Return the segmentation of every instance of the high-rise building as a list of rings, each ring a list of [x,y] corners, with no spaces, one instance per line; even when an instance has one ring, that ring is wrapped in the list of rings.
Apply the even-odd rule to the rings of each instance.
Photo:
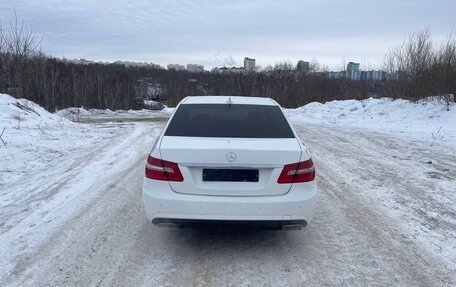
[[[358,63],[353,62],[349,62],[347,65],[347,70],[348,72],[355,71],[359,71],[360,64]]]
[[[193,64],[187,64],[187,71],[192,72],[202,72],[204,71],[204,67],[203,65]]]
[[[245,56],[244,63],[244,69],[247,71],[254,71],[255,69],[255,59],[250,58],[246,57]]]
[[[304,72],[306,73],[310,71],[310,63],[306,61],[299,60],[297,64],[297,70],[300,72]]]
[[[167,67],[168,70],[172,70],[173,69],[177,71],[184,70],[186,69],[184,65],[176,64],[168,64]]]

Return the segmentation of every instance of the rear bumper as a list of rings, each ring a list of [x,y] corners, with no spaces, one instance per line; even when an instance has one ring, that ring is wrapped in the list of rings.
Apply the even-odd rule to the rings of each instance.
[[[283,195],[267,196],[251,196],[247,197],[233,196],[213,196],[182,194],[172,191],[167,182],[151,180],[146,178],[144,181],[143,194],[143,199],[147,218],[152,222],[156,223],[161,221],[172,220],[200,220],[223,221],[279,221],[283,223],[297,221],[308,223],[313,216],[316,199],[316,182],[294,184],[288,193]]]
[[[239,229],[274,229],[284,229],[288,230],[301,229],[307,225],[307,221],[303,220],[254,220],[243,221],[235,220],[206,220],[184,219],[156,218],[152,220],[152,223],[159,226],[174,227],[184,228],[187,227],[208,228]]]

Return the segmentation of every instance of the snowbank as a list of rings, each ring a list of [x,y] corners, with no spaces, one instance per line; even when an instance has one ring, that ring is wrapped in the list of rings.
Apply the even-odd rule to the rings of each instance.
[[[86,149],[97,142],[110,131],[101,131],[93,126],[73,123],[57,114],[50,113],[34,102],[23,99],[17,99],[5,94],[0,94],[0,133],[4,132],[0,141],[0,189],[11,187],[16,183],[26,179],[31,172],[42,172],[44,177],[47,171],[52,170],[52,165],[60,161],[65,161],[74,152],[84,153]]]
[[[70,122],[57,115],[50,113],[40,106],[31,101],[24,99],[17,99],[5,94],[0,94],[0,128],[14,128],[18,129],[27,128],[33,128],[56,125],[69,124]]]
[[[165,107],[166,108],[162,109],[162,112],[166,114],[172,114],[174,112],[175,108]]]
[[[144,104],[146,109],[153,110],[161,110],[166,107],[163,103],[151,100],[144,100]]]
[[[54,235],[70,222],[96,198],[100,196],[100,182],[119,178],[119,172],[131,173],[130,165],[136,168],[136,163],[143,159],[147,151],[144,146],[150,145],[161,130],[147,127],[147,125],[79,124],[71,122],[57,114],[50,113],[35,103],[25,100],[19,100],[7,95],[0,94],[0,133],[4,130],[2,137],[6,145],[0,139],[0,285],[38,285],[33,283],[7,284],[3,280],[17,268],[21,268],[20,262],[27,261],[53,242]],[[72,109],[84,113],[91,113],[82,109]],[[113,190],[110,185],[107,195]]]
[[[434,142],[443,142],[452,144],[456,144],[456,105],[452,104],[449,111],[444,103],[434,99],[428,99],[415,103],[405,100],[393,100],[386,98],[376,99],[370,98],[366,100],[347,100],[333,101],[323,104],[314,102],[296,109],[285,109],[287,115],[292,122],[315,123],[333,125],[344,127],[353,127],[366,129],[378,132],[397,134],[408,136]]]

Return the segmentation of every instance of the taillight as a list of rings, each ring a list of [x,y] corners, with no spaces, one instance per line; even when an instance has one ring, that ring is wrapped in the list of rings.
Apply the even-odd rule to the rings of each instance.
[[[184,179],[180,170],[177,163],[172,162],[159,159],[153,157],[149,155],[146,165],[145,172],[145,176],[148,178],[157,180],[182,182]]]
[[[311,159],[301,162],[289,164],[285,165],[278,179],[278,183],[282,184],[289,183],[296,183],[313,181],[315,178],[315,169],[313,163]]]

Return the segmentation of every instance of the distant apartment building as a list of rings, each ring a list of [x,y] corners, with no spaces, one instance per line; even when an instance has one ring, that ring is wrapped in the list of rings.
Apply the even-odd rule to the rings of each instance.
[[[227,72],[225,71],[229,68],[225,67],[219,68],[220,67],[215,67],[213,68],[212,68],[211,72],[214,73],[222,73]]]
[[[167,67],[168,70],[174,70],[179,71],[186,70],[185,66],[184,65],[176,64],[168,64]]]
[[[255,64],[256,60],[251,58],[245,57],[244,60],[244,67],[245,71],[252,72],[250,71],[255,71]]]
[[[244,73],[246,70],[242,67],[232,67],[230,68],[226,67],[222,67],[220,68],[216,67],[212,69],[211,72],[216,73]]]
[[[347,71],[346,74],[346,78],[350,79],[351,80],[359,80],[361,79],[362,71],[356,70],[350,70],[352,71]]]
[[[122,61],[117,61],[113,64],[123,65],[127,67],[159,67],[161,66],[152,63],[142,62],[123,61]]]
[[[385,71],[377,70],[379,71],[373,70],[369,71],[362,71],[361,78],[363,80],[370,80],[379,81],[383,81],[387,76]]]
[[[360,64],[358,63],[353,62],[349,62],[347,65],[347,70],[345,76],[347,78],[351,80],[360,80],[361,78],[361,71],[359,70]]]
[[[386,72],[384,71],[379,70],[363,71],[358,70],[356,71],[351,70],[351,71],[329,72],[327,74],[330,79],[337,79],[360,80],[366,80],[381,81],[385,80],[388,76]]]
[[[87,60],[82,58],[80,59],[71,59],[63,58],[62,61],[65,62],[70,62],[70,63],[86,65],[96,63],[95,61]],[[97,63],[104,64],[103,62],[99,62]],[[105,64],[109,64],[111,63],[107,63]]]
[[[331,79],[341,79],[345,78],[346,72],[344,71],[339,72],[331,71],[332,72],[328,72],[328,77]]]
[[[297,64],[297,71],[300,72],[308,73],[310,70],[310,62],[299,60]]]
[[[238,73],[242,73],[246,71],[246,69],[242,67],[233,67],[228,70],[231,72]]]
[[[351,62],[350,61],[347,65],[347,70],[348,72],[355,71],[359,71],[360,65],[359,63]]]
[[[204,67],[203,65],[193,64],[187,64],[187,71],[192,72],[202,72],[204,71]]]
[[[162,85],[163,79],[161,78],[143,77],[145,78],[138,79],[136,85],[135,89],[137,93],[138,98],[144,100],[165,101],[166,99],[165,91]]]

